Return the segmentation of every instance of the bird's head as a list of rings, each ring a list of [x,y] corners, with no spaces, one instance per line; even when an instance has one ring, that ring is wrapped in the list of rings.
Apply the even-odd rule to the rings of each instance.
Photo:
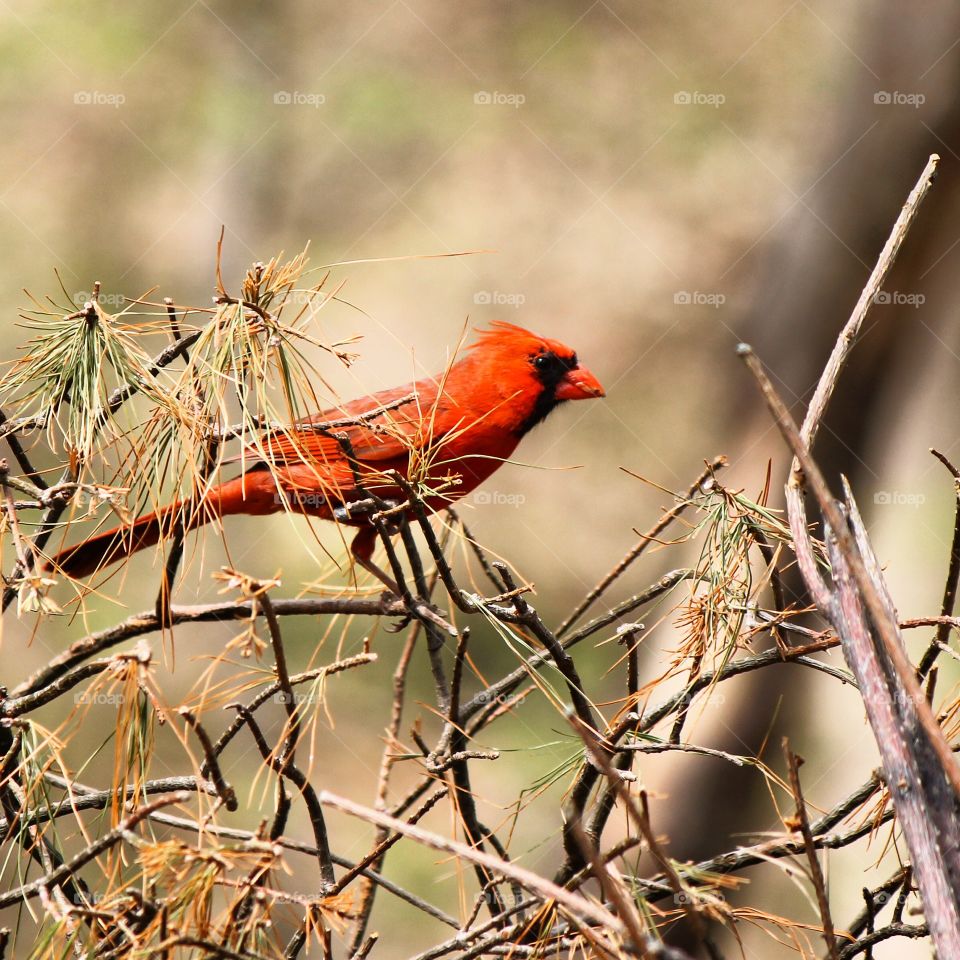
[[[576,351],[559,341],[540,336],[516,325],[496,320],[489,330],[482,331],[472,347],[472,358],[481,362],[483,375],[491,377],[491,384],[501,396],[515,398],[512,405],[519,417],[515,432],[524,433],[541,421],[562,401],[604,397],[606,393],[597,378],[580,363]]]

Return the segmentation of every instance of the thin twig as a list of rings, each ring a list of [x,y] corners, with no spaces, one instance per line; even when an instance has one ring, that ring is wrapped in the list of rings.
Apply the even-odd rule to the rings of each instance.
[[[238,802],[235,792],[225,779],[219,765],[208,734],[198,718],[188,708],[182,707],[178,711],[195,733],[204,752],[205,760],[205,768],[209,769],[211,779],[221,800],[228,811],[235,812],[238,808]]]
[[[790,785],[796,804],[796,822],[803,839],[813,884],[820,913],[823,936],[830,960],[838,960],[838,950],[823,874],[814,844],[814,839],[811,831],[799,775],[799,766],[804,762],[790,748],[786,736],[783,740],[783,749],[787,761]]]
[[[690,506],[694,497],[715,472],[726,466],[728,462],[725,456],[717,456],[707,463],[706,467],[690,486],[685,494],[677,497],[677,503],[663,514],[650,530],[643,534],[640,539],[624,556],[587,594],[561,624],[556,631],[557,636],[561,638],[628,568],[644,551],[650,544],[656,542],[664,530]]]
[[[45,686],[88,657],[133,638],[148,634],[162,628],[163,624],[153,609],[132,616],[118,624],[73,643],[66,652],[55,657],[40,670],[15,688],[14,694],[25,694]],[[404,616],[407,610],[399,601],[382,596],[376,599],[356,598],[322,598],[282,599],[273,601],[273,609],[277,616],[311,616],[335,614],[381,616]],[[260,611],[252,601],[240,601],[191,606],[173,607],[171,613],[172,624],[250,620]]]
[[[300,791],[305,803],[313,830],[321,879],[326,890],[332,888],[336,882],[325,820],[321,803],[313,786],[295,764],[275,755],[263,735],[252,713],[239,703],[233,706],[244,719],[265,762],[272,770],[290,780]]]
[[[120,822],[118,826],[88,845],[71,859],[44,876],[10,891],[0,893],[0,910],[18,902],[38,896],[42,889],[52,887],[74,876],[81,867],[97,857],[106,850],[127,837],[136,825],[163,807],[186,802],[192,795],[186,791],[180,791],[164,795],[139,807]]]
[[[362,806],[328,791],[321,791],[319,798],[322,803],[363,820],[401,833],[429,848],[448,853],[474,864],[478,864],[495,873],[500,873],[547,900],[554,900],[572,914],[592,923],[596,923],[621,936],[625,933],[621,922],[605,909],[584,898],[571,893],[526,869],[478,850],[472,847],[409,824],[381,812]]]
[[[852,313],[836,342],[809,404],[800,432],[804,448],[812,449],[818,428],[837,383],[865,319],[875,302],[882,285],[894,263],[904,240],[917,215],[921,204],[929,192],[937,172],[940,156],[932,154],[900,213]]]
[[[941,606],[941,618],[950,618],[954,610],[960,576],[960,470],[945,455],[932,448],[931,453],[949,470],[954,480],[954,490],[956,503],[953,538],[951,543],[949,563]],[[940,651],[949,639],[950,623],[943,619],[937,626],[935,637],[921,659],[917,669],[918,679],[922,681],[935,662]]]

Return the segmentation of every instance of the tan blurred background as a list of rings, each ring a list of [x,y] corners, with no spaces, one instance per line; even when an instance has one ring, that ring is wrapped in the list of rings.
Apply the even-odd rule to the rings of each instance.
[[[623,466],[673,490],[686,486],[706,457],[725,452],[733,462],[726,481],[756,494],[771,455],[779,488],[786,460],[733,349],[741,338],[753,341],[798,413],[905,197],[932,150],[943,155],[941,175],[836,398],[821,451],[831,471],[851,474],[904,614],[936,613],[952,526],[952,485],[926,449],[957,453],[960,400],[956,287],[960,193],[960,10],[946,0],[930,0],[916,18],[895,2],[651,3],[481,0],[257,4],[178,0],[170,4],[0,4],[0,125],[0,279],[6,305],[3,356],[14,356],[20,289],[53,293],[55,267],[80,300],[98,278],[107,296],[135,296],[152,287],[182,303],[210,303],[217,233],[225,225],[224,278],[235,286],[248,262],[310,245],[312,264],[480,250],[477,256],[358,264],[334,268],[331,281],[358,310],[334,306],[321,316],[324,335],[364,334],[361,363],[331,380],[346,393],[377,389],[441,367],[464,327],[502,317],[572,343],[608,389],[608,399],[559,411],[522,446],[521,459],[542,469],[504,467],[489,490],[507,503],[467,503],[463,511],[479,536],[538,584],[541,610],[556,618],[623,553],[668,498],[621,471]],[[696,730],[705,740],[740,752],[756,750],[770,730],[790,729],[795,749],[806,755],[805,793],[826,808],[868,775],[875,760],[857,699],[785,666],[776,684],[730,686],[722,717],[704,716]],[[708,759],[658,760],[644,776],[664,796],[654,814],[678,857],[707,856],[779,823],[759,776],[715,770]],[[330,687],[337,728],[318,744],[316,772],[369,803],[397,641],[379,634],[379,664]],[[281,569],[290,594],[314,573],[287,520],[233,523],[230,541],[238,566],[264,576]],[[382,894],[372,928],[391,931],[376,954],[389,960],[426,947],[442,934]],[[504,762],[479,785],[504,804],[565,755],[563,744]],[[2,649],[5,681],[84,632],[76,622],[44,630],[25,654],[26,629],[7,627]],[[165,689],[173,702],[192,685],[191,653],[215,650],[236,631],[226,626],[183,632]],[[547,872],[558,862],[556,841],[534,847],[557,812],[558,787],[533,821],[521,819],[510,852]],[[835,919],[842,927],[860,907],[860,870],[881,852],[843,855],[830,862]],[[531,703],[522,723],[490,734],[487,745],[523,747],[561,739],[556,715]],[[769,908],[813,921],[815,913],[771,867],[750,874]],[[427,885],[432,857],[402,845],[388,863],[388,875]],[[683,562],[681,552],[658,551],[624,580],[621,597]],[[123,594],[129,609],[149,607],[155,592],[151,560],[140,558]],[[473,655],[492,674],[509,666],[511,655],[481,631]],[[289,624],[301,661],[309,661],[324,625]],[[773,941],[745,927],[741,932],[748,957],[781,957]],[[647,677],[676,638],[663,629],[649,637]],[[455,912],[457,885],[430,882],[422,893]],[[582,654],[597,685],[615,655],[606,648]],[[333,836],[356,838],[344,855],[359,856],[367,833],[334,819]],[[197,573],[182,587],[181,600],[213,595],[215,587]],[[926,956],[925,948],[900,943],[875,950],[876,957]],[[91,627],[116,619],[116,606],[92,603]],[[419,660],[416,690],[429,700],[426,663]],[[252,773],[239,762],[230,772],[243,785]]]

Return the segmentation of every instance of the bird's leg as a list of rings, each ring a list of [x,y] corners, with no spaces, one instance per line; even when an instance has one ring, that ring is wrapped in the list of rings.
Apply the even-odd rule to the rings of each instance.
[[[351,546],[351,553],[355,562],[372,574],[392,592],[397,598],[402,598],[403,593],[396,581],[371,559],[377,538],[377,529],[371,525],[361,528],[353,540]]]
[[[398,598],[403,598],[404,594],[396,580],[379,567],[372,559],[378,535],[378,529],[372,524],[361,528],[351,543],[351,554],[356,562],[380,581]],[[354,453],[348,432],[338,432],[327,434],[337,441],[343,451],[352,473],[355,487],[365,498],[370,496],[365,489],[358,467],[358,461]],[[348,519],[357,512],[342,507],[334,509],[334,519],[341,519],[337,514],[342,511],[347,515],[343,519]]]
[[[372,523],[359,530],[351,545],[351,552],[355,561],[381,581],[397,597],[406,602],[411,614],[392,627],[386,628],[391,632],[398,632],[408,624],[411,616],[416,616],[430,621],[440,627],[451,636],[457,636],[457,630],[436,610],[428,603],[413,597],[408,588],[401,588],[393,578],[372,561],[372,556],[379,532],[378,528]]]
[[[417,603],[408,590],[376,564],[372,558],[378,536],[382,535],[391,559],[391,564],[399,577],[400,566],[389,542],[389,521],[371,519],[370,525],[361,528],[351,543],[351,552],[355,561],[379,580],[397,597],[406,602],[409,608],[416,608],[419,615],[436,622],[452,635],[456,636],[456,630],[426,603]],[[359,469],[359,462],[354,453],[348,432],[340,432],[329,434],[338,442],[350,466],[357,491],[370,501],[369,505],[356,504],[359,509],[351,510],[348,505],[334,509],[334,519],[340,519],[338,512],[346,513],[345,520],[362,513],[369,513],[371,505],[377,512],[391,505],[366,490]],[[410,621],[407,617],[396,626],[397,633]]]

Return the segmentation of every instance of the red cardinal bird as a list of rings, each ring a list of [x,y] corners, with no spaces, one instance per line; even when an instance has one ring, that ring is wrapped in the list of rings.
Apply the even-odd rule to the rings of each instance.
[[[159,542],[180,517],[188,530],[220,517],[236,514],[264,515],[287,510],[361,527],[350,548],[358,563],[392,585],[371,559],[378,535],[366,514],[350,514],[349,505],[368,499],[371,493],[384,500],[404,500],[404,493],[386,476],[391,470],[436,486],[454,474],[461,481],[426,499],[427,506],[436,510],[476,489],[513,453],[521,438],[562,402],[605,396],[602,386],[568,346],[508,323],[496,321],[445,373],[351,401],[342,408],[321,412],[294,424],[288,431],[266,437],[263,445],[270,453],[270,464],[260,460],[238,477],[210,489],[200,505],[181,501],[67,549],[53,559],[53,565],[71,577],[81,577]],[[347,441],[309,427],[356,417],[355,424],[337,430]],[[386,407],[377,416],[363,416]]]

